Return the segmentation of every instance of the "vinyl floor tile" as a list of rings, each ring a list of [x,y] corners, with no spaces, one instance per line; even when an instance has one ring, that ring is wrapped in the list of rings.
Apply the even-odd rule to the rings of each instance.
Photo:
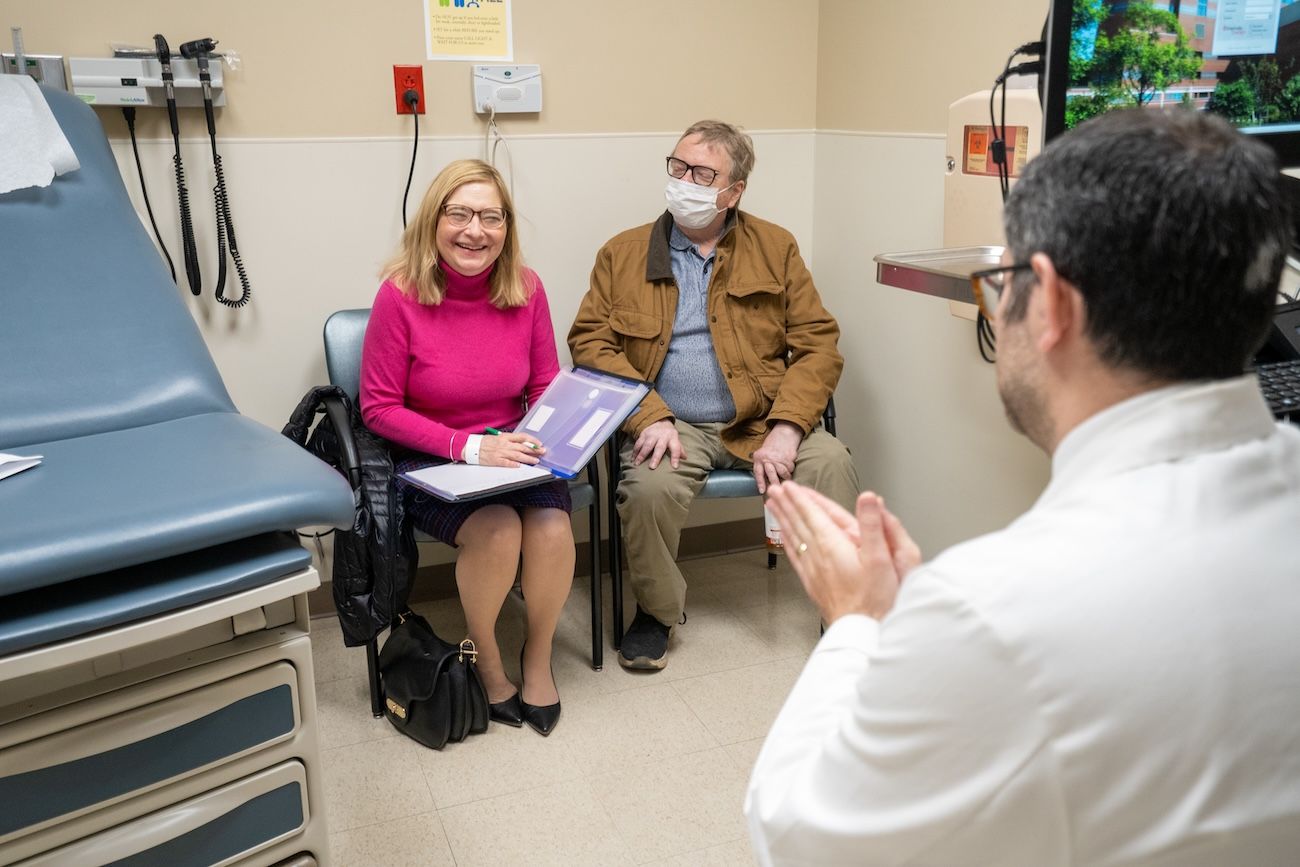
[[[593,778],[592,787],[637,860],[650,861],[740,839],[745,833],[745,822],[741,811],[746,779],[723,747],[645,764],[627,766],[615,772]]]
[[[571,867],[631,864],[626,844],[586,781],[573,781],[443,809],[440,813],[457,867],[498,867],[502,865],[525,865]]]
[[[386,867],[454,867],[455,863],[438,812],[428,812],[412,816],[371,825],[331,835],[331,848],[336,867],[371,867],[382,864]]]
[[[749,867],[756,863],[747,837],[705,849],[681,854],[660,861],[652,862],[648,867]]]
[[[566,708],[550,737],[542,737],[526,726],[518,728],[491,722],[487,732],[474,736],[459,744],[450,744],[441,751],[423,750],[418,759],[439,809],[542,787],[578,777],[580,772],[575,750],[580,747],[568,733],[570,727],[565,716],[573,708]]]
[[[804,660],[793,658],[774,661],[736,670],[717,673],[672,683],[673,687],[709,731],[720,743],[729,744],[765,736],[803,667]]]
[[[321,751],[325,773],[325,792],[330,831],[336,833],[431,811],[436,807],[428,784],[420,768],[418,751],[426,748],[402,736]]]
[[[397,732],[385,718],[375,718],[370,711],[369,680],[365,675],[341,680],[326,681],[317,685],[316,695],[320,744],[320,749],[325,750],[397,736]]]

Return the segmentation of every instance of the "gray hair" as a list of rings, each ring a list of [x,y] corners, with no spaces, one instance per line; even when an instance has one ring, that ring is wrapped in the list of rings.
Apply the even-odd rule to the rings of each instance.
[[[755,155],[751,137],[739,127],[722,121],[714,120],[702,120],[691,125],[679,138],[679,142],[688,137],[696,135],[705,143],[721,146],[729,155],[731,162],[730,177],[733,183],[747,179],[755,164]]]

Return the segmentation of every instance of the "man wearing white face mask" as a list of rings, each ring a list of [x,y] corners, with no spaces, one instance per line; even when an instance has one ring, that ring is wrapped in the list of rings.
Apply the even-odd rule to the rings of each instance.
[[[665,667],[670,629],[683,619],[687,584],[674,560],[690,503],[713,468],[752,470],[761,493],[780,480],[795,478],[847,506],[857,497],[857,476],[847,449],[817,425],[841,373],[843,361],[836,348],[839,327],[824,307],[790,232],[738,209],[755,158],[751,138],[736,127],[720,121],[701,121],[688,128],[667,158],[666,210],[655,222],[615,235],[598,253],[590,285],[568,337],[574,362],[654,382],[655,388],[626,423],[618,499],[637,614],[622,643],[619,660],[626,668],[656,670]]]

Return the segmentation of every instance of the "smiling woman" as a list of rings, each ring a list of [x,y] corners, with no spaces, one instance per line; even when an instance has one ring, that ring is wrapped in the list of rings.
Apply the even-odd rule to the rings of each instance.
[[[504,467],[537,464],[545,450],[529,435],[510,432],[559,372],[547,297],[537,274],[523,266],[509,192],[495,168],[475,159],[451,162],[433,181],[385,273],[367,327],[362,356],[360,406],[367,427],[399,446],[394,469],[399,473],[450,461]],[[572,581],[574,554],[568,485],[560,480],[468,502],[443,503],[397,478],[412,524],[432,537],[460,549],[456,565],[457,584],[494,720],[517,726],[525,723],[547,735],[558,720],[560,704],[550,665],[552,637]],[[521,553],[528,625],[520,689],[507,680],[496,639],[496,620],[513,581]]]

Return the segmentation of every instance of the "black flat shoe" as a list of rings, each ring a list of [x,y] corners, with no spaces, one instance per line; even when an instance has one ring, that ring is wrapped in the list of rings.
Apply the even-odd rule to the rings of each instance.
[[[489,716],[492,721],[503,723],[515,727],[521,727],[524,721],[525,707],[522,702],[520,693],[517,692],[509,698],[503,701],[489,705]]]
[[[557,724],[561,711],[561,704],[558,700],[553,704],[545,706],[532,705],[522,700],[522,687],[518,695],[522,711],[522,718],[533,730],[543,736],[548,736]],[[522,678],[524,654],[526,648],[526,644],[521,648],[520,661],[520,672]],[[553,665],[550,672],[554,681]]]

